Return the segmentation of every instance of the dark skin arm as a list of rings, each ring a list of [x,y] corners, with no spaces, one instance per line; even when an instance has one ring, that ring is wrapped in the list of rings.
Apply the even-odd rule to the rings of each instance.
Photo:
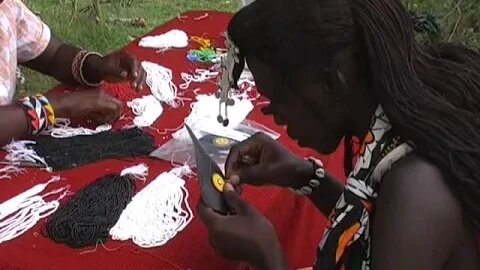
[[[312,202],[321,212],[325,217],[329,216],[335,205],[342,193],[344,189],[344,185],[334,177],[327,172],[325,178],[321,180],[321,185],[312,192],[308,197]],[[315,174],[313,166],[310,161],[304,161],[298,165],[296,182],[293,186],[298,188],[299,187],[307,185],[309,180],[312,179]]]
[[[96,89],[87,89],[89,90],[77,91],[61,95],[51,96],[48,97],[50,103],[54,109],[56,117],[69,118],[88,117],[99,123],[113,123],[120,115],[122,106],[121,102],[109,95],[103,91]],[[0,146],[7,144],[13,139],[22,139],[28,136],[29,129],[29,125],[27,117],[24,111],[20,106],[14,105],[0,106],[0,131]]]
[[[14,138],[22,138],[26,136],[28,131],[28,124],[26,116],[24,112],[20,107],[14,106],[0,106],[0,115],[3,117],[0,117],[0,128],[3,132],[0,132],[0,147],[10,142]]]
[[[400,161],[384,178],[377,202],[375,218],[373,223],[372,262],[372,269],[393,270],[421,270],[425,269],[434,270],[449,269],[445,267],[452,253],[459,248],[461,236],[466,229],[461,207],[445,183],[442,175],[436,167],[416,156],[412,155]],[[458,269],[478,269],[472,266]]]
[[[139,62],[136,58],[122,51],[118,51],[103,57],[92,55],[86,58],[83,70],[86,80],[92,83],[96,83],[105,80],[111,82],[115,82],[125,80],[131,80],[133,88],[139,91],[143,89],[145,82],[146,74]],[[71,69],[74,58],[81,49],[70,44],[66,44],[56,37],[52,35],[50,42],[44,52],[37,58],[22,64],[43,74],[50,76],[68,85],[74,85],[78,84],[75,80],[72,74]]]

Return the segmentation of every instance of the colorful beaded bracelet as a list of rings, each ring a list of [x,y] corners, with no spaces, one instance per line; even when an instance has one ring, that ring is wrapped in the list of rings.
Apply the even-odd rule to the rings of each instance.
[[[49,101],[45,96],[41,95],[37,95],[35,96],[25,97],[19,100],[19,104],[21,105],[25,112],[28,118],[29,122],[29,134],[36,135],[54,126],[55,120],[55,115],[54,110]]]

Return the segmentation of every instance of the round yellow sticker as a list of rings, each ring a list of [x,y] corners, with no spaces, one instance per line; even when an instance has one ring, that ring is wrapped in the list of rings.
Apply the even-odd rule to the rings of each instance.
[[[230,140],[226,138],[220,137],[213,139],[213,141],[214,145],[221,146],[228,146],[230,144]]]
[[[223,178],[223,177],[216,173],[212,175],[212,182],[214,186],[218,191],[222,192],[225,182]]]

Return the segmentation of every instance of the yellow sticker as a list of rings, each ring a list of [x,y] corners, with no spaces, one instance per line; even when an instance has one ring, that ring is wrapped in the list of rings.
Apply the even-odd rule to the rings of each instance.
[[[223,189],[225,182],[222,176],[216,173],[212,175],[212,182],[214,186],[218,191],[223,192]]]
[[[228,146],[230,144],[230,140],[226,138],[218,137],[213,140],[214,145],[221,146]]]

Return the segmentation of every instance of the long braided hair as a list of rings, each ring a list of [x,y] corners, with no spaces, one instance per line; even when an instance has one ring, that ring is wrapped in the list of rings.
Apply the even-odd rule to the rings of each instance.
[[[352,5],[353,15],[363,38],[363,44],[367,52],[373,90],[393,125],[402,137],[412,142],[419,154],[433,162],[443,173],[448,184],[462,204],[469,220],[480,230],[480,53],[458,44],[445,44],[434,47],[422,48],[414,39],[410,17],[398,0],[353,0]]]
[[[480,230],[480,52],[458,44],[442,44],[435,46],[422,46],[415,40],[411,17],[399,0],[257,0],[252,4],[244,8],[237,13],[229,25],[229,33],[242,52],[253,53],[274,65],[282,64],[293,66],[312,61],[328,66],[330,60],[335,51],[357,41],[368,64],[370,85],[373,96],[382,106],[399,135],[412,143],[418,154],[434,163],[444,174],[446,182],[462,205],[467,218]],[[281,57],[282,53],[293,50],[301,54],[310,53],[308,56],[297,55],[296,59]]]

